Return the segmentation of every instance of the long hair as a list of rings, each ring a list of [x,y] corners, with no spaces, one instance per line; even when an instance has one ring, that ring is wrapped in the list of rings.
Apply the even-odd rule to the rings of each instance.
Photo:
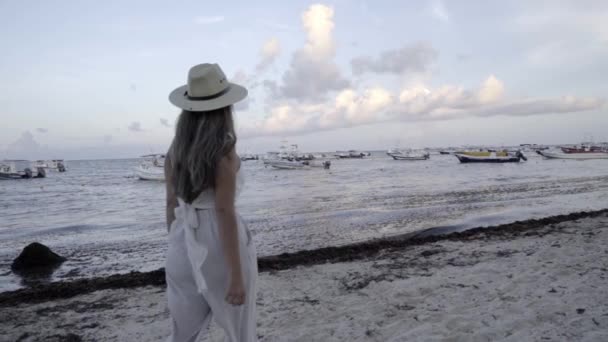
[[[194,112],[183,110],[178,119],[171,155],[173,183],[176,195],[187,203],[191,203],[205,190],[215,188],[216,172],[219,161],[233,149],[236,143],[236,137],[232,114],[232,108],[228,106],[223,108],[204,112]]]

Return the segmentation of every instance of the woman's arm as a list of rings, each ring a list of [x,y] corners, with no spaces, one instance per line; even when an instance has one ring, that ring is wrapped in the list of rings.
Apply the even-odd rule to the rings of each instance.
[[[219,233],[227,264],[229,268],[230,283],[226,299],[231,304],[239,305],[244,303],[245,293],[243,278],[240,259],[238,229],[235,208],[236,176],[239,161],[234,149],[230,154],[222,158],[218,166],[215,189],[215,204],[219,227]]]
[[[170,230],[171,224],[175,219],[175,215],[174,211],[177,206],[177,201],[172,180],[172,162],[168,153],[165,160],[164,170],[166,183],[166,217],[167,229]]]

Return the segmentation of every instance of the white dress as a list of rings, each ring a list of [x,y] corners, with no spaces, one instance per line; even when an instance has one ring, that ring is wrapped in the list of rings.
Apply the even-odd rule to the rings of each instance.
[[[215,196],[213,190],[206,190],[196,200],[189,204],[178,198],[179,205],[175,210],[175,220],[170,227],[166,267],[167,293],[169,308],[172,320],[172,334],[167,341],[180,342],[197,341],[200,334],[207,330],[212,317],[225,332],[227,341],[242,342],[257,341],[256,328],[256,294],[257,258],[251,234],[242,218],[237,215],[240,253],[242,270],[246,289],[246,301],[244,305],[234,306],[226,302],[225,298],[229,284],[229,274],[219,234],[219,227],[215,209]],[[240,170],[237,174],[237,195],[242,186],[243,180]]]

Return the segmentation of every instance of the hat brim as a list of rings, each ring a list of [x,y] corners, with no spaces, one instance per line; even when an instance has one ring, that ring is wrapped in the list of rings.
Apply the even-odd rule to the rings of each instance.
[[[228,91],[220,96],[215,98],[202,100],[193,100],[187,97],[186,93],[188,86],[186,85],[177,88],[170,93],[169,100],[172,104],[182,109],[195,112],[209,111],[229,106],[234,104],[246,98],[248,92],[246,88],[237,84],[229,83],[230,87]]]

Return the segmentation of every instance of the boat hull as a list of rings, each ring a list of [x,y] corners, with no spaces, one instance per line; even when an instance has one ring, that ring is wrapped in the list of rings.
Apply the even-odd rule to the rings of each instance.
[[[275,161],[265,161],[264,164],[265,166],[269,166],[276,169],[292,170],[299,169],[305,169],[310,168],[310,166],[302,162],[288,161],[282,160],[279,160]]]
[[[565,159],[580,160],[603,159],[608,159],[608,153],[601,152],[593,153],[588,152],[582,153],[560,153],[541,151],[536,152],[542,156],[548,159]]]
[[[140,180],[153,181],[165,181],[165,179],[164,170],[160,169],[159,167],[159,170],[143,169],[145,168],[138,167],[135,171],[136,175]]]
[[[459,154],[455,154],[455,155],[461,163],[517,163],[521,161],[521,157],[486,157],[472,156]]]
[[[426,155],[418,156],[413,156],[395,155],[391,155],[391,157],[395,160],[414,161],[428,160],[430,156]]]

